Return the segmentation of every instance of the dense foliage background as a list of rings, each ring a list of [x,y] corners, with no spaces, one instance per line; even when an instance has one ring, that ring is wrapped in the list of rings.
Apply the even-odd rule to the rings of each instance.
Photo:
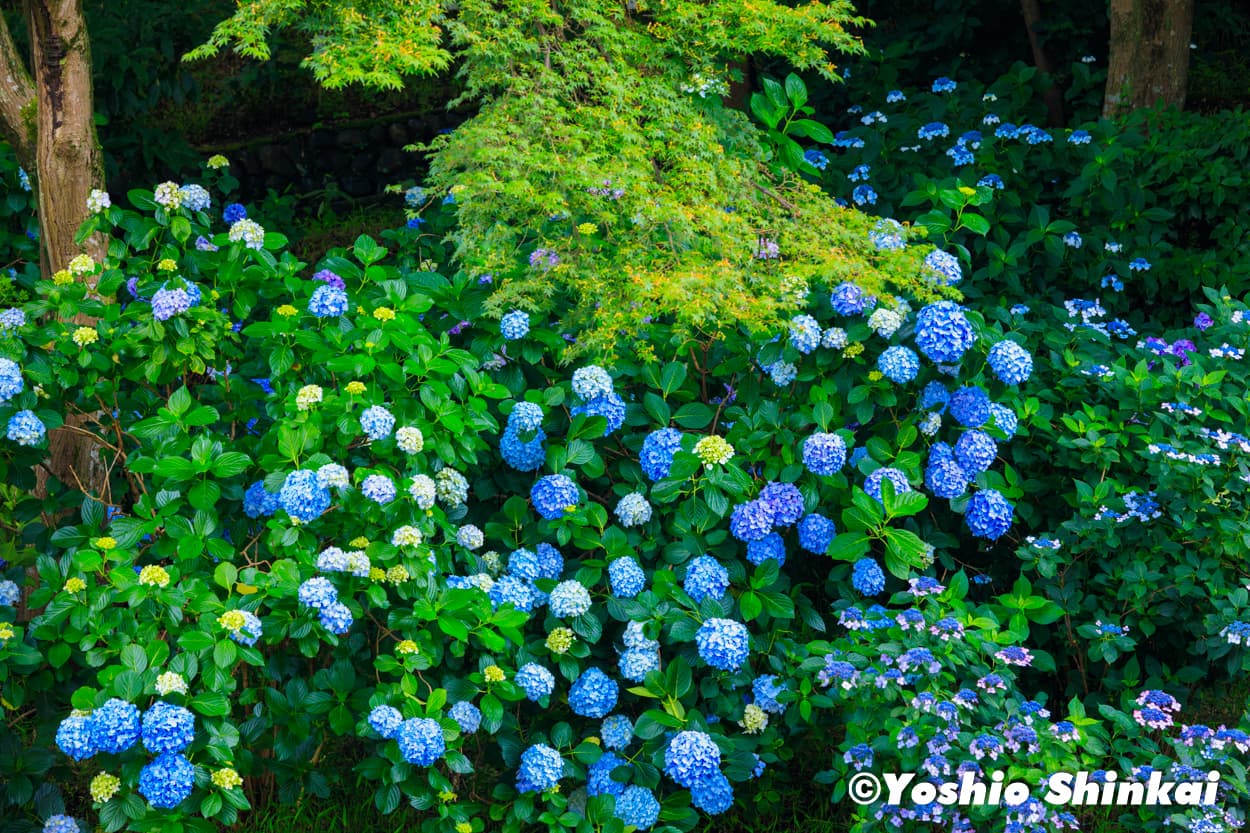
[[[29,178],[12,155],[0,156],[6,312],[0,313],[0,454],[6,510],[0,601],[0,830],[216,830],[265,805],[368,795],[381,815],[408,807],[421,830],[689,830],[727,812],[750,827],[817,792],[829,796],[834,829],[1234,829],[1244,823],[1248,593],[1245,236],[1247,122],[1221,44],[1242,18],[1220,6],[1220,28],[1199,17],[1191,95],[1201,111],[1143,110],[1119,121],[1100,120],[1106,26],[1080,9],[1050,9],[1043,36],[1056,70],[1039,74],[1022,31],[989,6],[941,8],[941,26],[903,4],[865,4],[873,29],[839,5],[756,32],[746,17],[676,5],[648,27],[590,0],[566,10],[532,9],[485,38],[494,9],[469,3],[453,27],[460,81],[479,115],[431,145],[431,165],[396,183],[392,209],[365,234],[327,207],[312,221],[288,198],[244,203],[227,157],[205,158],[151,130],[187,135],[172,104],[201,100],[212,73],[172,63],[233,9],[209,2],[180,17],[152,54],[97,46],[99,106],[119,128],[108,142],[113,177],[179,180],[92,196],[82,238],[104,235],[104,253],[41,275]],[[1075,768],[1198,781],[1213,767],[1223,775],[1217,809],[857,806],[846,794],[854,772],[917,772],[936,780],[998,770],[1027,783]],[[217,30],[219,46],[250,39],[266,23],[299,23],[267,48],[299,55],[328,31],[350,36],[417,23],[354,19],[335,4],[311,4],[296,21],[277,3]],[[50,477],[45,461],[55,431],[91,437],[98,460],[84,483]],[[322,80],[400,83],[401,76],[357,76],[360,54],[313,51]],[[254,90],[281,70],[250,62],[234,82]],[[133,4],[92,11],[95,43]],[[810,50],[819,34],[846,52],[835,67]],[[1061,88],[1066,123],[1050,126],[1046,92]],[[431,43],[399,62],[444,64]],[[707,30],[717,54],[671,33]],[[643,54],[658,71],[632,78]]]

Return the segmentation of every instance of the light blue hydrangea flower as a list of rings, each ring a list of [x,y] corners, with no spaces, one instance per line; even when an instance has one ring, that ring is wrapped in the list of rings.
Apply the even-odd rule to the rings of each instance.
[[[730,530],[732,535],[740,541],[747,542],[761,539],[772,531],[774,519],[771,507],[759,500],[753,500],[735,506],[730,519]]]
[[[531,499],[536,510],[544,519],[553,520],[563,517],[569,510],[576,507],[580,499],[580,493],[575,483],[566,476],[557,474],[543,477],[535,483],[531,490]]]
[[[641,831],[648,830],[657,822],[661,807],[652,792],[644,787],[637,785],[630,785],[625,787],[621,795],[616,798],[615,815],[627,825],[631,825]]]
[[[604,747],[611,750],[618,750],[625,749],[631,742],[633,735],[633,722],[625,715],[618,714],[606,717],[601,725],[600,734]]]
[[[130,748],[139,738],[141,733],[140,712],[134,705],[118,698],[111,698],[102,706],[91,713],[89,723],[91,734],[91,744],[96,751],[114,754],[118,754]]]
[[[372,729],[385,739],[392,739],[403,722],[402,714],[395,707],[388,705],[381,705],[372,709],[368,717],[368,723]]]
[[[904,384],[914,380],[919,370],[919,359],[915,352],[904,346],[895,345],[888,348],[878,357],[878,368],[885,377],[898,384]]]
[[[80,833],[80,828],[78,822],[71,816],[60,814],[49,816],[42,829],[42,833]]]
[[[991,413],[990,409],[991,403],[987,394],[978,386],[970,385],[959,388],[951,394],[948,405],[949,412],[960,425],[969,428],[978,428],[982,426],[989,420]]]
[[[696,645],[700,657],[712,667],[726,671],[736,671],[745,661],[749,652],[749,633],[745,625],[737,621],[721,618],[710,618],[704,622],[696,633]]]
[[[805,439],[802,448],[802,461],[809,471],[820,476],[827,476],[835,474],[845,465],[847,449],[844,441],[839,435],[832,433],[815,433]]]
[[[951,301],[940,301],[924,306],[917,315],[915,331],[915,342],[921,353],[933,361],[940,363],[957,363],[976,339],[971,325],[957,304]]]
[[[300,469],[288,474],[279,493],[279,504],[291,518],[303,522],[312,522],[328,509],[331,503],[330,493],[319,481],[315,471]]]
[[[419,766],[431,766],[442,757],[446,749],[442,727],[436,720],[429,718],[409,718],[402,723],[395,736],[401,754],[406,762]]]
[[[514,426],[520,432],[529,432],[541,430],[544,413],[542,407],[536,403],[526,401],[522,401],[517,403],[507,417],[507,425]]]
[[[779,678],[773,674],[759,676],[752,682],[752,691],[755,704],[766,712],[774,714],[783,714],[786,709],[786,704],[780,703],[777,699],[778,695],[788,690],[788,686],[783,682],[779,682]]]
[[[321,610],[338,601],[337,590],[331,582],[323,577],[313,577],[303,582],[298,589],[298,598],[301,604]]]
[[[329,632],[336,635],[343,635],[347,633],[353,622],[353,617],[349,608],[341,602],[334,602],[319,610],[319,620],[322,626]]]
[[[677,785],[690,789],[720,774],[719,768],[721,760],[720,750],[710,736],[703,732],[694,730],[687,730],[678,733],[670,740],[664,755],[664,771]]]
[[[996,540],[1008,531],[1011,525],[1013,516],[1013,507],[997,490],[985,489],[975,493],[969,501],[965,510],[965,521],[974,535],[991,540]]]
[[[396,486],[390,478],[379,474],[371,474],[365,478],[360,487],[361,494],[376,503],[383,506],[394,500],[397,494]]]
[[[873,558],[865,557],[857,561],[852,572],[852,585],[858,592],[867,597],[875,596],[884,590],[885,582],[885,576],[879,564]]]
[[[776,561],[778,567],[783,566],[786,559],[785,543],[780,534],[773,532],[761,539],[747,543],[747,560],[754,565],[761,565],[765,560],[772,559]]]
[[[602,367],[591,365],[574,371],[572,378],[572,389],[583,400],[588,402],[601,397],[609,395],[613,392],[613,382],[611,377]]]
[[[544,744],[534,744],[522,752],[517,779],[517,789],[521,792],[543,792],[556,786],[562,776],[563,768],[563,760],[558,751]]]
[[[805,314],[794,317],[790,322],[789,328],[791,343],[800,353],[807,354],[812,352],[819,346],[822,335],[822,328],[814,317]]]
[[[514,678],[514,683],[525,692],[528,699],[535,702],[553,693],[555,685],[555,679],[551,672],[545,668],[535,663],[527,663],[518,670]]]
[[[549,604],[552,615],[562,618],[571,618],[583,615],[589,611],[592,603],[588,590],[581,583],[574,580],[570,580],[559,583],[550,593]]]
[[[706,598],[719,599],[723,597],[730,584],[728,572],[716,559],[709,555],[701,555],[690,562],[682,588],[696,603],[700,603]]]
[[[646,582],[645,573],[634,558],[627,556],[623,556],[612,561],[608,567],[609,578],[612,594],[618,598],[633,598],[643,591]]]
[[[477,731],[480,726],[482,717],[481,712],[475,705],[467,701],[461,701],[452,705],[449,711],[449,715],[459,726],[462,733],[471,734]]]
[[[987,360],[995,375],[1006,384],[1017,385],[1027,381],[1033,369],[1033,358],[1027,350],[1015,342],[1008,340],[1002,340],[993,345],[988,352]]]
[[[673,428],[664,428],[650,433],[644,440],[640,455],[640,463],[644,473],[650,480],[656,481],[668,476],[673,460],[674,454],[681,448],[681,432]]]
[[[24,446],[36,446],[43,442],[47,434],[46,426],[32,410],[22,410],[15,413],[10,417],[7,427],[7,438],[12,441]]]
[[[518,428],[510,423],[503,433],[500,443],[501,455],[509,466],[519,471],[526,472],[539,470],[545,463],[546,459],[545,441],[547,434],[540,428],[535,429],[531,438],[527,440],[522,440]]]
[[[361,427],[370,440],[379,441],[390,436],[396,423],[395,417],[384,407],[377,404],[366,409],[361,413],[360,420]]]
[[[798,526],[800,545],[803,549],[813,554],[824,555],[836,535],[836,528],[833,521],[822,515],[813,513],[808,515],[801,520]]]
[[[502,317],[500,323],[501,334],[507,340],[518,340],[523,338],[528,334],[530,327],[530,318],[526,312],[519,310],[513,310]]]
[[[308,311],[318,318],[338,317],[342,315],[348,310],[349,302],[346,292],[336,287],[328,285],[323,285],[315,288],[308,305]]]
[[[764,486],[758,497],[758,501],[767,507],[772,516],[772,525],[781,527],[794,525],[802,516],[804,511],[804,499],[798,488],[792,483],[787,483],[772,481]]]
[[[67,755],[76,761],[81,761],[94,755],[97,750],[92,739],[91,722],[88,716],[76,715],[70,715],[61,722],[58,728],[55,739],[57,746]]]
[[[648,522],[652,516],[652,507],[643,494],[635,492],[626,495],[618,502],[615,513],[622,526],[627,527],[639,526]]]
[[[965,432],[956,443],[954,450],[954,456],[957,463],[967,472],[973,474],[980,472],[987,471],[993,463],[997,456],[997,443],[987,434],[982,431],[973,429]]]
[[[889,479],[893,487],[896,496],[912,490],[905,473],[894,467],[883,467],[874,471],[867,476],[863,487],[865,492],[878,501],[882,501],[881,488],[881,482],[885,479]]]

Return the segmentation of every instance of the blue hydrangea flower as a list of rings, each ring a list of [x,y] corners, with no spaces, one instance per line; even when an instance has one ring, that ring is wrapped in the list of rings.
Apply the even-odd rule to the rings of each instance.
[[[831,297],[831,303],[835,312],[843,316],[860,315],[875,305],[875,298],[866,295],[858,285],[848,282],[843,282],[833,289]]]
[[[933,361],[944,364],[957,363],[976,339],[971,325],[958,305],[951,301],[940,301],[928,305],[921,309],[917,316],[914,339],[920,352]]]
[[[1031,374],[1033,367],[1033,358],[1027,350],[1015,342],[1008,340],[1002,340],[993,345],[988,352],[987,360],[995,375],[1003,382],[1010,385],[1017,385],[1027,380]]]
[[[621,795],[616,798],[615,815],[628,826],[632,825],[640,831],[648,830],[657,822],[661,807],[651,791],[639,785],[630,785],[625,787]]]
[[[360,420],[361,427],[370,440],[379,441],[390,436],[396,423],[395,417],[384,407],[377,404],[366,409],[361,413]]]
[[[779,387],[783,387],[793,382],[797,377],[798,369],[792,362],[779,361],[766,365],[762,369],[768,373],[772,382]]]
[[[562,618],[568,618],[580,616],[588,612],[592,603],[588,590],[579,582],[575,580],[570,580],[559,583],[550,593],[549,604],[552,615]]]
[[[920,139],[930,141],[936,138],[940,138],[948,136],[950,131],[947,124],[940,122],[932,122],[924,125],[918,129],[917,134]]]
[[[303,582],[298,589],[298,598],[300,603],[320,610],[338,601],[337,590],[329,580],[323,577],[313,577]]]
[[[954,456],[957,463],[967,472],[974,474],[978,472],[987,471],[993,463],[997,456],[997,444],[990,436],[982,431],[973,429],[965,432],[959,439],[954,448]]]
[[[567,511],[576,507],[580,499],[580,493],[575,483],[566,476],[558,474],[546,476],[538,480],[531,489],[531,500],[537,512],[545,519],[554,520],[563,517]]]
[[[308,305],[308,311],[318,318],[339,317],[347,311],[349,304],[348,297],[345,291],[329,285],[323,285],[315,288]]]
[[[544,744],[535,744],[526,749],[521,756],[516,785],[519,792],[543,792],[556,786],[562,775],[563,769],[563,760],[558,751]]]
[[[862,595],[869,597],[877,595],[884,590],[885,582],[885,576],[879,564],[873,559],[869,557],[862,557],[854,566],[852,573],[852,586]]]
[[[480,710],[473,703],[466,701],[461,701],[452,705],[449,711],[449,715],[459,726],[462,733],[471,734],[477,731],[480,726],[482,716]]]
[[[517,340],[523,338],[528,334],[530,327],[529,315],[525,312],[520,310],[513,310],[502,317],[500,323],[501,334],[507,340]]]
[[[778,567],[783,566],[786,558],[786,553],[784,541],[780,534],[773,532],[761,539],[747,543],[747,560],[751,563],[758,566],[770,558],[776,561]]]
[[[772,531],[774,520],[773,510],[769,505],[759,500],[753,500],[735,506],[730,519],[730,532],[737,539],[744,542],[748,542],[761,539]]]
[[[937,275],[945,285],[952,285],[962,280],[962,267],[957,257],[939,249],[934,249],[924,258],[924,267]]]
[[[269,492],[265,489],[263,481],[257,481],[250,486],[244,495],[244,513],[250,518],[267,517],[273,514],[280,506],[280,498],[278,494]]]
[[[995,541],[1010,529],[1013,516],[1013,506],[997,491],[990,488],[976,492],[969,501],[965,510],[965,521],[974,535]]]
[[[942,383],[937,381],[932,381],[922,389],[919,400],[919,406],[922,410],[939,409],[939,413],[945,410],[951,394]]]
[[[564,569],[564,559],[560,552],[550,544],[544,542],[537,545],[535,549],[538,578],[559,579]]]
[[[155,292],[151,301],[154,320],[164,321],[189,309],[192,305],[192,298],[184,288],[175,288],[171,289],[163,287]]]
[[[32,410],[22,410],[15,413],[10,417],[7,427],[7,438],[12,441],[24,446],[34,446],[42,443],[46,436],[47,432],[46,426]]]
[[[193,713],[184,707],[164,701],[157,701],[144,713],[142,721],[142,739],[144,747],[151,753],[180,752],[185,749],[193,742],[195,733]]]
[[[89,721],[92,747],[97,751],[118,754],[130,748],[140,738],[141,728],[139,710],[132,704],[118,698],[112,698],[90,714]]]
[[[904,346],[895,345],[888,348],[878,357],[878,368],[885,377],[898,384],[904,384],[914,380],[919,370],[919,359],[915,352]]]
[[[691,797],[693,805],[709,815],[716,815],[724,812],[732,806],[734,798],[732,786],[726,777],[719,772],[706,780],[698,783],[691,787]]]
[[[651,432],[644,440],[640,455],[640,463],[644,473],[650,480],[657,481],[668,476],[675,453],[681,448],[681,432],[673,428],[665,428]]]
[[[80,833],[80,828],[78,823],[73,817],[62,814],[49,816],[42,829],[42,833]]]
[[[991,173],[981,178],[976,185],[979,187],[986,187],[998,190],[1004,189],[1005,185],[1003,180],[999,175]]]
[[[930,492],[938,497],[950,499],[956,498],[964,493],[970,483],[970,478],[963,468],[950,457],[935,457],[931,455],[929,464],[925,470],[925,483]]]
[[[644,572],[635,559],[627,555],[613,560],[608,567],[609,578],[612,594],[618,598],[633,598],[644,590],[646,581]]]
[[[223,220],[227,223],[232,225],[241,220],[247,218],[247,212],[244,206],[238,203],[229,203],[223,211]]]
[[[395,735],[403,721],[402,715],[395,707],[387,705],[380,705],[371,710],[368,719],[369,726],[384,739],[391,739]]]
[[[736,671],[745,661],[749,652],[749,632],[743,623],[732,620],[720,618],[710,618],[704,622],[696,633],[696,644],[700,657],[712,667],[726,671]]]
[[[540,569],[538,555],[533,551],[525,548],[521,548],[512,552],[508,557],[507,572],[511,575],[524,580],[532,581],[540,577]]]
[[[588,402],[601,397],[607,396],[613,392],[613,382],[611,376],[602,367],[591,365],[574,371],[572,378],[572,387],[574,392],[584,401]]]
[[[800,546],[805,550],[813,554],[824,555],[836,535],[836,528],[833,521],[822,515],[813,513],[808,515],[801,520],[798,526]]]
[[[511,603],[517,609],[529,613],[535,606],[538,600],[535,588],[530,582],[512,575],[506,575],[495,581],[488,592],[488,596],[494,608],[499,608],[502,604]]]
[[[60,723],[55,738],[57,746],[67,755],[76,761],[80,761],[92,756],[97,750],[92,739],[91,722],[87,716],[71,715]]]
[[[792,483],[768,482],[761,491],[757,500],[766,506],[773,515],[773,526],[791,526],[803,516],[804,506],[803,496],[797,487]]]
[[[789,328],[791,343],[801,354],[808,354],[814,351],[820,344],[823,331],[820,325],[814,317],[805,314],[794,317],[790,322]]]
[[[262,634],[262,622],[252,611],[241,611],[245,621],[243,625],[239,630],[230,633],[230,638],[237,643],[250,647],[256,643]]]
[[[905,473],[896,468],[884,467],[874,471],[867,476],[863,487],[865,492],[878,501],[882,501],[881,490],[881,480],[888,478],[893,486],[895,495],[899,495],[912,490]]]
[[[951,394],[948,407],[951,414],[960,425],[969,428],[978,428],[982,426],[989,420],[991,413],[990,409],[991,403],[988,396],[982,388],[974,385],[970,385],[959,388]]]
[[[322,626],[329,632],[336,635],[343,635],[347,633],[353,622],[353,617],[349,608],[340,602],[333,602],[319,611],[319,620]]]
[[[171,809],[177,806],[191,794],[194,786],[194,767],[186,757],[176,752],[165,752],[141,769],[138,790],[153,807],[160,809]]]
[[[690,562],[682,588],[696,603],[700,603],[706,598],[721,599],[730,585],[728,572],[716,559],[708,555],[701,555]]]
[[[390,478],[379,474],[373,474],[366,477],[360,487],[361,494],[380,505],[385,505],[393,501],[397,494],[396,486]]]
[[[607,795],[620,796],[623,792],[626,785],[611,778],[612,771],[619,767],[628,765],[629,762],[612,752],[606,752],[587,768],[587,791],[589,796]]]
[[[328,489],[321,485],[315,471],[299,469],[288,474],[279,493],[279,504],[291,518],[303,522],[312,522],[328,509],[331,503],[331,497]]]
[[[17,583],[11,580],[0,580],[0,605],[16,607],[21,595],[21,590]],[[0,567],[8,566],[7,560]]]
[[[631,742],[633,735],[633,722],[625,715],[618,714],[606,717],[601,725],[600,734],[604,747],[611,750],[625,749]]]
[[[642,682],[649,672],[656,670],[660,668],[658,649],[645,647],[643,648],[629,648],[621,653],[618,666],[622,676],[626,679],[636,682]]]
[[[852,199],[855,204],[860,206],[867,205],[873,205],[876,203],[878,196],[875,190],[870,185],[862,184],[855,187],[852,192]]]
[[[835,474],[842,468],[846,461],[846,443],[838,434],[828,433],[815,433],[805,439],[802,448],[802,462],[813,474],[824,476]]]
[[[601,416],[605,418],[606,424],[603,436],[611,435],[623,425],[626,413],[626,406],[624,400],[613,391],[605,395],[588,401],[585,405],[577,405],[570,409],[571,415],[587,414],[589,416]]]
[[[617,683],[599,669],[592,667],[582,672],[572,686],[569,693],[569,703],[574,713],[587,718],[602,718],[608,715],[616,705],[619,691]]]
[[[648,522],[652,516],[652,507],[643,494],[635,492],[625,495],[618,503],[615,513],[622,526],[627,527],[639,526]]]
[[[1009,439],[1013,438],[1018,429],[1018,418],[1015,412],[1009,408],[998,403],[991,403],[990,408],[991,414],[994,426],[1003,431]]]
[[[436,720],[429,718],[409,718],[402,723],[395,736],[401,754],[406,762],[419,766],[431,766],[444,755],[446,747],[442,727]]]
[[[521,440],[517,426],[510,423],[505,429],[500,442],[501,455],[510,467],[523,472],[536,471],[544,465],[546,459],[544,442],[547,437],[541,428],[535,430],[532,438],[527,441]]]
[[[815,149],[809,149],[804,152],[804,160],[819,170],[824,170],[828,164],[828,157],[820,151]]]
[[[664,761],[664,771],[676,784],[691,790],[695,785],[706,782],[720,774],[719,768],[721,760],[720,750],[710,736],[703,732],[692,730],[687,730],[678,733],[670,740],[665,752]]]
[[[519,669],[514,677],[514,681],[517,686],[524,690],[528,699],[535,702],[553,693],[555,685],[555,678],[549,670],[533,662],[526,664]]]
[[[540,431],[544,415],[542,407],[536,403],[521,400],[508,415],[507,424],[522,432]]]
[[[787,706],[777,700],[777,696],[788,690],[788,686],[783,682],[779,682],[776,675],[771,674],[758,676],[752,683],[752,691],[754,703],[766,712],[777,714],[785,713]]]

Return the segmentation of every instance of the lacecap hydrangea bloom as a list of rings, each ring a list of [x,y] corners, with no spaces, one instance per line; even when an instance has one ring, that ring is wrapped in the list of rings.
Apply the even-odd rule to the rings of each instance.
[[[419,766],[431,766],[444,754],[446,747],[442,727],[436,720],[429,718],[409,718],[403,722],[395,734],[401,755],[407,763]]]
[[[545,476],[536,482],[531,490],[531,499],[536,510],[544,519],[553,520],[563,517],[566,512],[576,507],[580,499],[580,493],[575,483],[566,476],[557,474]]]
[[[749,652],[749,633],[745,625],[737,621],[721,618],[710,618],[704,622],[696,633],[696,645],[700,657],[712,667],[726,671],[736,671],[745,661]]]
[[[609,714],[616,704],[618,697],[618,684],[599,669],[592,667],[581,673],[570,689],[569,696],[570,707],[578,715],[590,718],[602,718]]]

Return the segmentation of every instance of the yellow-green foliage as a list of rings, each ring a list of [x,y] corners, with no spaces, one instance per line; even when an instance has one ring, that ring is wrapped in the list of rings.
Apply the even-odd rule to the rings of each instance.
[[[218,29],[205,52],[230,42],[250,54],[264,55],[264,35],[273,26],[298,25],[313,32],[316,48],[308,63],[327,84],[397,85],[404,74],[439,71],[454,60],[468,97],[481,103],[479,115],[435,143],[428,185],[440,193],[453,192],[460,213],[455,238],[458,266],[472,274],[492,274],[498,286],[490,310],[556,311],[581,332],[576,349],[599,352],[637,339],[650,317],[671,316],[686,332],[719,333],[736,329],[769,330],[795,307],[795,280],[817,289],[851,278],[874,293],[901,292],[925,300],[940,291],[920,275],[919,252],[878,253],[867,240],[872,218],[836,206],[826,194],[797,177],[777,178],[766,163],[758,134],[745,115],[721,105],[735,56],[767,52],[836,80],[832,51],[855,52],[861,47],[842,25],[861,22],[844,1],[789,6],[771,2],[645,2],[630,10],[622,0],[576,0],[560,2],[464,0],[453,7],[385,0],[340,3],[262,0],[247,3]],[[551,268],[529,266],[529,256],[537,247],[556,252],[560,262]],[[763,240],[775,243],[780,257],[757,258]]]

